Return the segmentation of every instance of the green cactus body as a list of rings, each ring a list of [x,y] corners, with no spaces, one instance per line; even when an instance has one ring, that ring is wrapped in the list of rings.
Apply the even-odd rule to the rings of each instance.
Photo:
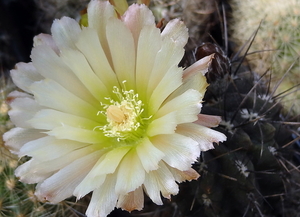
[[[279,80],[288,69],[289,67],[293,65],[287,77],[279,87],[277,93],[281,92],[297,85],[300,83],[299,75],[300,35],[300,28],[299,24],[300,16],[300,0],[289,0],[291,1],[278,0],[274,1],[270,0],[261,0],[245,1],[231,0],[232,9],[232,22],[230,26],[232,38],[241,45],[245,43],[253,34],[258,27],[259,29],[249,52],[258,52],[255,54],[249,55],[249,59],[255,66],[254,70],[263,73],[272,65],[273,75],[276,79],[274,81]],[[300,112],[299,103],[300,96],[299,91],[296,95],[294,94],[284,98],[288,106],[294,105],[296,111]]]
[[[300,196],[295,189],[299,189],[299,171],[295,171],[296,166],[300,162],[294,162],[295,149],[292,140],[293,127],[282,123],[287,121],[284,117],[285,112],[282,105],[275,100],[269,88],[269,82],[254,72],[244,63],[232,61],[231,66],[229,61],[223,53],[219,53],[221,57],[216,56],[207,75],[210,85],[207,90],[204,100],[205,102],[202,112],[206,114],[222,116],[223,121],[217,129],[227,135],[227,141],[214,147],[215,149],[202,153],[199,164],[195,165],[201,173],[201,178],[194,184],[187,183],[182,186],[182,190],[179,196],[175,197],[184,217],[187,212],[192,216],[215,217],[224,217],[241,216],[245,217],[260,216],[281,216],[292,217],[298,215],[298,202],[294,205],[294,201]],[[218,63],[229,66],[218,68],[224,72],[216,70]],[[193,191],[195,196],[188,199],[185,195],[191,195]],[[203,44],[211,49],[211,44]],[[217,51],[221,52],[218,47]]]

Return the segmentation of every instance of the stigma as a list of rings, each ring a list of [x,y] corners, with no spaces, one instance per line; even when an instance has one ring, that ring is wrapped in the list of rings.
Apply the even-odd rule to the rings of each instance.
[[[101,113],[106,116],[107,124],[102,127],[99,127],[103,132],[105,136],[110,137],[115,137],[118,141],[125,140],[131,140],[141,136],[139,135],[142,130],[140,129],[143,124],[143,119],[141,115],[144,110],[142,101],[138,99],[138,94],[135,93],[134,90],[126,90],[125,86],[124,84],[124,89],[120,89],[117,87],[113,87],[113,93],[117,96],[113,99],[108,97],[109,103],[107,104],[101,103],[104,109]]]

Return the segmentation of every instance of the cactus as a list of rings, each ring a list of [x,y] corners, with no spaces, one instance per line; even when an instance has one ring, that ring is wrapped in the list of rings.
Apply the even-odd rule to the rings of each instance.
[[[300,198],[299,189],[299,172],[297,168],[298,162],[292,161],[296,151],[293,146],[293,129],[288,123],[288,119],[281,104],[274,97],[274,93],[268,89],[268,81],[254,72],[244,63],[231,61],[231,70],[214,76],[216,69],[208,73],[209,86],[205,97],[205,104],[202,111],[203,113],[223,116],[223,121],[217,129],[227,135],[228,140],[214,149],[201,155],[200,162],[196,167],[202,172],[202,177],[192,186],[186,186],[186,192],[182,191],[182,195],[191,192],[196,192],[195,196],[189,200],[193,205],[190,212],[192,216],[218,216],[222,217],[237,216],[297,216],[299,203],[292,204]],[[217,53],[220,57],[216,57],[212,67],[227,60],[223,53]],[[196,57],[200,58],[201,54],[209,44],[205,44],[197,49]],[[299,140],[299,133],[295,132],[298,136],[295,140]],[[185,212],[191,207],[184,207]]]
[[[278,90],[277,93],[299,84],[300,81],[298,73],[300,68],[299,62],[300,48],[300,28],[299,24],[300,14],[300,0],[292,0],[288,1],[280,0],[273,1],[269,0],[261,0],[245,1],[231,0],[232,9],[232,22],[230,26],[232,38],[241,45],[252,35],[259,26],[259,30],[252,46],[251,47],[250,52],[259,52],[254,55],[249,56],[256,68],[255,70],[259,69],[263,73],[272,63],[273,76],[275,75],[278,81],[283,76],[283,72],[286,71],[295,61],[295,63],[286,79]],[[299,113],[300,110],[299,105],[300,94],[299,90],[296,96],[295,95],[286,98],[285,101],[291,101],[286,104],[289,106],[294,105]],[[298,102],[294,102],[295,98]],[[269,64],[264,63],[269,62]]]
[[[269,89],[268,74],[261,76],[256,73],[264,74],[264,68],[255,68],[256,72],[249,67],[242,57],[228,59],[220,47],[210,43],[206,43],[198,48],[194,56],[200,60],[204,51],[213,51],[215,58],[207,77],[210,85],[206,94],[202,113],[217,115],[223,117],[223,122],[217,129],[227,135],[228,141],[201,155],[198,162],[194,167],[200,172],[202,177],[196,181],[181,184],[180,194],[169,201],[164,201],[165,206],[159,207],[145,201],[145,209],[141,212],[126,213],[116,209],[110,216],[156,216],[193,217],[197,216],[210,217],[218,216],[222,217],[241,216],[280,216],[289,217],[298,216],[299,210],[300,193],[299,189],[300,175],[298,167],[300,157],[296,150],[293,142],[299,141],[299,132],[292,126],[298,123],[291,113],[286,112],[280,102],[281,99],[276,97],[273,91]],[[53,205],[37,201],[33,194],[34,186],[20,183],[13,175],[13,171],[16,166],[17,159],[4,148],[1,142],[0,191],[0,216],[37,217],[55,216],[59,217],[68,216],[82,216],[87,205],[86,201],[77,202],[72,198],[57,205]],[[1,93],[0,134],[10,128],[5,100],[8,90],[14,88],[3,82]],[[189,66],[194,60],[187,52],[186,58],[183,62],[184,66]],[[191,35],[198,40],[200,31],[197,23],[192,23],[196,31]],[[182,16],[189,17],[190,8],[186,10]],[[259,47],[254,49],[261,50],[265,48]],[[188,47],[194,47],[194,42]]]

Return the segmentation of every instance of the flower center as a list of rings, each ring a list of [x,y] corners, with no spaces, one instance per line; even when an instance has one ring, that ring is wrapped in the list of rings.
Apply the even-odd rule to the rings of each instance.
[[[117,96],[117,100],[110,98],[106,98],[109,102],[109,104],[100,103],[104,107],[104,111],[98,112],[105,115],[107,120],[107,124],[102,127],[99,127],[103,132],[105,136],[110,137],[115,137],[118,141],[125,140],[135,140],[141,138],[144,131],[143,128],[145,118],[141,118],[141,114],[144,110],[142,101],[138,99],[138,94],[134,93],[134,90],[126,90],[125,85],[123,90],[113,86],[113,93]],[[123,84],[126,82],[124,80]]]
[[[125,112],[122,107],[119,107],[114,105],[110,105],[107,109],[106,111],[107,115],[107,119],[110,121],[117,123],[124,123],[126,120],[128,116],[125,116]]]

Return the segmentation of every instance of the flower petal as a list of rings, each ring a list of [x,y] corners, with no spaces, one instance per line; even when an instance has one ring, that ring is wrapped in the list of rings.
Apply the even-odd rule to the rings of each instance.
[[[188,170],[191,166],[191,164],[195,162],[200,155],[200,150],[197,142],[190,138],[179,134],[175,134],[171,135],[159,135],[151,139],[151,141],[155,146],[157,148],[165,154],[164,158],[163,156],[163,161],[164,161],[169,165],[182,171]]]
[[[132,33],[134,40],[136,46],[139,38],[141,30],[146,26],[150,25],[155,26],[155,19],[152,13],[146,5],[132,4],[127,10],[121,18],[121,19],[127,27],[128,28],[129,28]]]
[[[106,33],[109,47],[112,58],[113,68],[116,74],[120,84],[124,81],[127,81],[126,88],[131,89],[135,89],[135,50],[133,38],[131,32],[120,20],[112,18],[107,23]]]
[[[65,88],[52,80],[46,79],[35,83],[31,86],[31,90],[34,94],[35,98],[39,104],[49,108],[52,108],[64,112],[79,116],[101,121],[98,115],[97,117],[98,110],[85,101],[84,101],[65,89]],[[100,109],[100,104],[99,107]]]
[[[198,120],[193,123],[197,124],[207,127],[217,127],[221,121],[222,120],[220,116],[207,115],[203,114],[198,114]]]
[[[98,77],[93,71],[90,66],[85,57],[80,51],[76,50],[68,50],[64,49],[61,53],[61,58],[72,71],[89,91],[99,102],[104,101],[104,98],[110,95],[105,85]]]
[[[81,29],[77,21],[68,17],[64,17],[59,20],[57,18],[53,23],[51,29],[52,36],[57,46],[60,50],[64,48],[76,48],[75,44],[81,31]]]
[[[86,145],[82,147],[68,153],[64,155],[60,155],[55,158],[49,160],[48,161],[46,157],[40,161],[40,160],[32,158],[31,160],[23,164],[16,169],[15,174],[18,178],[19,176],[20,181],[31,184],[44,181],[46,179],[61,169],[65,168],[67,166],[78,159],[90,154],[96,150],[92,146]]]
[[[161,117],[154,119],[149,125],[147,129],[147,135],[150,137],[161,134],[171,134],[175,132],[177,125],[176,112],[171,112]]]
[[[36,81],[42,80],[44,77],[38,73],[32,63],[21,63],[23,62],[16,64],[15,69],[10,71],[10,74],[13,80],[14,84],[23,90],[29,93],[31,93],[30,89],[29,88],[33,82],[34,83]]]
[[[158,205],[162,205],[161,196],[160,197],[160,192],[162,193],[163,197],[170,199],[171,194],[176,195],[178,192],[178,186],[175,181],[175,179],[170,171],[167,167],[163,162],[160,162],[158,170],[154,170],[147,173],[146,174],[144,185],[146,192],[153,202],[157,204]]]
[[[66,125],[75,127],[83,129],[88,129],[92,130],[96,127],[102,124],[99,124],[101,123],[92,120],[67,113],[64,113],[56,110],[50,109],[42,109],[37,112],[36,113],[34,117],[27,122],[33,127],[37,129],[41,129],[50,130],[57,127]]]
[[[84,143],[93,144],[97,143],[100,147],[106,147],[112,145],[106,142],[110,139],[106,137],[105,137],[102,132],[98,131],[90,130],[83,129],[65,125],[64,126],[58,127],[46,132],[48,135],[53,136],[58,139],[66,139]]]
[[[97,106],[99,103],[94,97],[92,97],[88,90],[83,85],[81,82],[67,66],[63,62],[57,54],[49,47],[45,45],[41,45],[33,48],[31,56],[32,60],[34,66],[40,74],[46,78],[52,79],[69,91],[78,97],[87,101]]]
[[[10,118],[14,124],[20,127],[26,128],[30,128],[31,126],[28,122],[35,114],[35,113],[41,109],[41,108],[37,102],[33,99],[28,97],[25,97],[21,98],[19,97],[15,99],[10,103],[11,108],[12,108],[8,113],[10,117]]]
[[[46,45],[50,47],[54,50],[56,54],[59,54],[59,49],[56,44],[55,41],[54,41],[52,36],[48,34],[44,34],[42,33],[34,37],[33,41],[34,43],[33,42],[33,47],[35,47],[41,45]]]
[[[153,91],[159,82],[165,75],[168,70],[173,67],[178,65],[179,62],[182,58],[184,54],[184,50],[183,47],[186,43],[188,38],[187,29],[180,20],[171,20],[166,26],[164,30],[161,35],[163,40],[161,50],[157,54],[156,58],[149,82],[147,92],[149,96]]]
[[[147,92],[146,94],[145,88],[147,90],[149,78],[150,78],[151,72],[154,66],[155,62],[155,58],[161,47],[162,41],[160,33],[160,30],[154,26],[145,26],[141,31],[137,46],[136,75],[136,88],[142,101],[149,101],[146,97]],[[149,43],[149,41],[153,41],[152,40],[156,42],[154,43]]]
[[[149,106],[148,106],[150,114],[154,114],[161,106],[162,104],[172,92],[178,88],[182,83],[182,69],[177,66],[173,66],[166,72],[164,77],[159,81],[158,82],[156,87],[153,91],[151,96],[149,100]]]
[[[31,173],[31,171],[33,165],[36,169],[36,165],[37,163],[32,159],[28,161],[19,166],[15,171],[15,176],[18,177],[19,181],[29,184],[32,184],[37,183],[43,181],[52,175],[53,175],[54,172],[52,170],[48,171],[44,170],[41,172],[36,173],[38,172]]]
[[[151,75],[148,82],[147,95],[147,96],[151,96],[156,87],[168,71],[171,68],[178,65],[179,62],[182,58],[184,54],[184,50],[183,47],[176,46],[175,42],[171,40],[167,40],[163,41],[162,46],[160,50],[157,54],[155,59],[154,66],[152,70]]]
[[[41,161],[49,161],[81,148],[82,148],[88,145],[86,144],[68,140],[58,140],[55,138],[50,136],[46,136],[44,137],[30,141],[23,145],[19,152],[19,157],[22,157],[26,155],[32,157],[36,160]],[[49,154],[47,153],[51,153],[51,155]]]
[[[100,188],[105,179],[107,174],[109,174],[114,173],[120,162],[124,156],[130,149],[130,147],[122,147],[116,148],[102,155],[102,156],[88,174],[83,180],[76,188],[73,193],[78,198],[80,198],[84,196],[91,191],[96,190],[94,189]]]
[[[135,190],[142,185],[145,180],[145,171],[139,158],[137,152],[135,148],[132,148],[124,157],[121,162],[118,168],[117,175],[117,180],[115,188],[115,192],[118,194],[124,195],[130,192]]]
[[[182,94],[189,89],[193,89],[199,91],[203,96],[205,92],[208,85],[206,78],[203,74],[204,72],[206,73],[208,69],[211,59],[207,58],[206,60],[209,62],[204,62],[204,64],[203,65],[201,61],[206,58],[202,58],[204,59],[200,60],[188,68],[183,71],[183,84],[170,95],[168,99],[170,100]],[[200,63],[202,64],[197,64]]]
[[[88,28],[84,28],[81,33],[77,42],[76,45],[80,52],[84,55],[94,72],[100,79],[106,87],[109,87],[116,86],[118,81],[115,73],[110,65],[108,58],[105,53],[102,47],[95,29]]]
[[[204,75],[207,73],[209,65],[210,65],[213,58],[214,58],[214,54],[209,55],[199,60],[190,66],[186,69],[184,71],[183,77],[184,81],[189,78],[196,74],[201,73]]]
[[[105,217],[113,210],[117,203],[118,196],[115,192],[116,178],[117,180],[116,174],[112,174],[107,176],[105,181],[100,188],[94,190],[90,203],[86,212],[87,217]]]
[[[136,148],[136,151],[143,166],[146,172],[148,173],[149,171],[158,169],[158,164],[161,159],[165,156],[165,154],[155,147],[147,137],[146,136]]]
[[[185,171],[181,171],[175,168],[171,167],[167,165],[166,165],[170,171],[173,175],[176,181],[180,183],[184,181],[186,181],[197,180],[200,176],[194,169],[190,168],[189,169]]]
[[[45,200],[49,201],[53,203],[57,203],[63,200],[68,197],[72,196],[72,194],[75,188],[81,181],[99,158],[99,152],[101,151],[96,151],[82,157],[78,159],[71,163],[37,186],[35,194],[40,200]]]
[[[165,27],[161,35],[164,40],[171,40],[179,47],[184,47],[188,40],[188,30],[184,24],[183,22],[178,19],[174,19],[170,21],[169,21]]]
[[[187,136],[193,139],[199,143],[201,151],[206,151],[210,149],[214,148],[213,143],[216,142],[216,143],[221,142],[226,140],[226,136],[224,134],[204,126],[199,125],[192,123],[188,123],[186,124],[182,124],[178,125],[176,132],[183,135]]]
[[[111,56],[109,50],[106,34],[106,27],[108,20],[112,18],[112,17],[116,17],[115,11],[113,6],[107,1],[92,0],[89,4],[88,9],[87,7],[88,20],[88,24],[90,28],[96,29],[101,45],[107,57],[109,62],[112,64],[111,60]]]
[[[155,115],[154,118],[158,118],[174,111],[176,112],[176,118],[177,124],[188,122],[192,122],[197,120],[197,115],[199,114],[200,110],[200,104],[199,104],[202,98],[202,96],[198,91],[191,89],[190,89],[179,96],[175,98],[165,102],[165,103],[158,111]]]
[[[144,198],[143,189],[141,186],[134,191],[130,192],[125,195],[121,195],[118,200],[117,207],[121,208],[130,212],[134,210],[142,210],[144,205]]]
[[[9,148],[12,153],[17,154],[18,154],[21,147],[28,142],[45,136],[46,135],[42,133],[38,130],[32,129],[26,129],[18,127],[17,127],[10,130],[3,135],[3,139],[5,143],[5,146]]]

